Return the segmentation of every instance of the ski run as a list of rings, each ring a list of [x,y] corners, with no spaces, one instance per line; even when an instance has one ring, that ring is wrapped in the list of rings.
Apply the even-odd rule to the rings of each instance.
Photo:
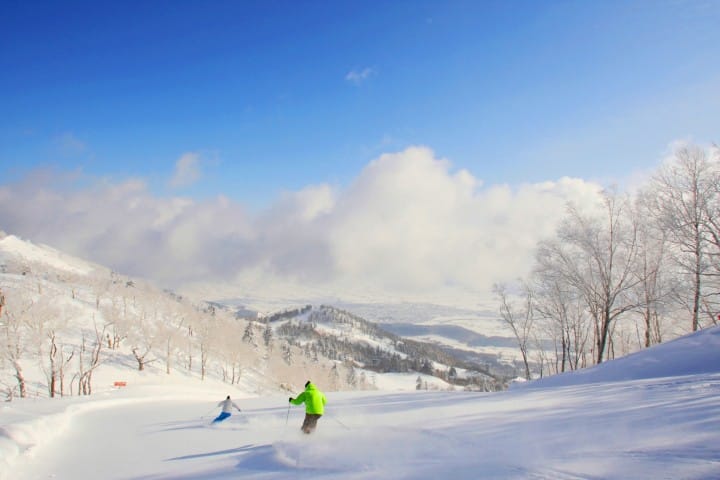
[[[43,479],[91,480],[104,479],[144,480],[275,479],[550,479],[720,479],[720,330],[717,326],[587,370],[513,386],[509,391],[494,393],[447,391],[412,391],[412,378],[397,377],[396,389],[361,392],[328,392],[328,405],[315,433],[308,436],[301,433],[303,407],[289,407],[286,394],[258,397],[224,389],[219,384],[171,383],[159,378],[82,398],[13,401],[0,407],[0,478],[16,480]],[[227,393],[243,409],[222,423],[210,425]]]

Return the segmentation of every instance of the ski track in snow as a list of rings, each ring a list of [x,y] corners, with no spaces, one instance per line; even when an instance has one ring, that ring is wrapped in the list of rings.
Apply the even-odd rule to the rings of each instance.
[[[196,398],[184,400],[143,396],[140,388],[136,399],[98,401],[94,407],[72,415],[62,431],[22,453],[4,478],[15,480],[65,479],[70,480],[121,480],[326,479],[405,479],[576,480],[623,479],[651,480],[668,479],[707,480],[720,478],[720,374],[641,381],[572,386],[550,389],[522,389],[493,394],[458,392],[353,392],[330,394],[328,408],[315,433],[307,437],[299,431],[304,411],[299,407],[288,409],[285,398],[238,399],[243,412],[218,425],[209,424],[215,414],[197,416],[210,407]]]

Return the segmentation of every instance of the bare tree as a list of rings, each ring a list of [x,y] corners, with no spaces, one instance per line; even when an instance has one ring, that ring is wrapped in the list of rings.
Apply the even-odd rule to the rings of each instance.
[[[107,334],[108,348],[115,350],[119,348],[121,344],[128,336],[133,325],[133,317],[138,315],[131,306],[129,297],[122,292],[118,292],[121,294],[112,297],[109,305],[104,306],[101,310],[106,322],[109,326],[109,333]]]
[[[558,230],[558,240],[544,242],[541,246],[543,253],[538,259],[543,263],[540,267],[549,275],[554,275],[565,285],[571,287],[584,302],[587,312],[593,320],[594,355],[596,364],[604,360],[613,322],[626,312],[636,308],[628,292],[638,283],[632,276],[637,254],[637,228],[628,218],[628,199],[612,191],[604,191],[602,197],[601,208],[595,213],[585,213],[570,205],[566,216]]]
[[[215,318],[219,328],[224,334],[217,337],[215,349],[218,357],[222,362],[222,369],[223,381],[227,381],[234,385],[240,378],[242,370],[241,365],[241,358],[248,350],[252,350],[252,346],[240,340],[244,330],[241,322],[237,319],[228,315],[216,314]]]
[[[190,320],[186,328],[186,333],[185,337],[186,339],[186,365],[188,372],[192,372],[193,363],[194,333],[194,327],[191,314]]]
[[[175,345],[182,337],[183,332],[192,307],[181,300],[175,301],[163,302],[164,305],[160,314],[160,321],[157,328],[158,343],[164,344],[165,354],[165,364],[166,374],[170,374],[175,350]]]
[[[38,293],[36,297],[34,306],[27,318],[27,323],[40,360],[41,368],[45,374],[47,381],[48,394],[52,399],[59,392],[61,368],[64,362],[59,339],[63,334],[67,334],[67,329],[69,321],[76,313],[75,309],[70,306],[59,306],[57,296],[50,292],[50,288],[46,289],[42,287],[42,282],[38,282]]]
[[[8,290],[7,300],[7,305],[0,326],[0,331],[2,334],[2,353],[4,358],[12,365],[19,392],[21,398],[27,398],[27,385],[25,376],[21,363],[23,357],[27,350],[28,343],[27,336],[27,325],[26,320],[31,314],[31,310],[35,304],[34,300],[25,296],[19,291],[12,291]]]
[[[65,386],[66,370],[68,366],[74,357],[76,352],[74,347],[70,349],[69,355],[66,354],[66,350],[62,344],[59,350],[59,370],[60,392],[61,396],[64,396],[66,391]]]
[[[577,291],[563,281],[563,277],[558,274],[552,266],[552,260],[543,257],[554,249],[547,249],[548,242],[540,245],[536,254],[536,266],[533,273],[534,307],[540,321],[540,325],[544,326],[541,337],[548,338],[554,343],[554,358],[550,363],[555,374],[568,370],[574,370],[584,365],[589,333],[584,305],[581,297]]]
[[[521,354],[525,371],[525,378],[529,380],[531,376],[529,361],[529,349],[534,320],[533,299],[533,295],[531,290],[527,285],[523,285],[522,290],[522,295],[524,299],[522,307],[518,307],[512,303],[508,297],[508,287],[504,284],[495,284],[493,288],[494,292],[498,297],[500,301],[500,312],[502,320],[509,326],[513,333],[518,344]]]
[[[157,335],[158,313],[157,309],[153,306],[153,314],[149,315],[144,310],[134,319],[132,331],[128,338],[131,345],[131,351],[138,365],[138,370],[143,371],[146,365],[156,359],[149,359],[158,338]]]
[[[637,198],[634,219],[637,225],[638,239],[638,252],[636,268],[633,274],[637,281],[632,293],[635,297],[636,311],[642,320],[643,330],[641,337],[643,346],[648,347],[654,344],[662,342],[663,335],[660,319],[666,308],[671,296],[677,289],[673,284],[673,280],[668,268],[667,233],[652,221],[649,212],[654,200],[645,193],[641,193]]]
[[[58,347],[56,341],[56,333],[54,329],[50,329],[46,334],[49,341],[48,356],[49,364],[49,368],[47,373],[49,381],[48,382],[48,387],[49,395],[51,398],[55,397],[57,390],[56,386],[59,372],[58,351]]]
[[[201,379],[206,379],[207,371],[210,354],[216,341],[217,334],[215,322],[215,316],[214,312],[209,314],[202,312],[196,312],[192,320],[193,324],[193,337],[199,348],[200,352],[200,367]]]
[[[79,362],[78,377],[78,395],[90,395],[92,392],[92,381],[93,373],[100,365],[102,360],[101,355],[103,348],[107,325],[104,325],[100,330],[93,315],[94,330],[93,343],[89,347],[86,332],[82,332],[82,340],[80,350],[78,357]]]
[[[706,223],[705,227],[710,245],[708,256],[710,268],[707,275],[706,283],[708,287],[703,303],[704,309],[712,324],[718,324],[720,320],[720,148],[716,143],[711,151],[710,168],[710,195],[705,206],[706,210],[705,215]]]
[[[651,209],[662,230],[667,233],[669,242],[673,247],[675,264],[687,278],[690,292],[687,304],[691,314],[691,327],[694,332],[700,327],[699,317],[703,292],[703,277],[708,271],[708,248],[713,234],[707,230],[712,221],[708,216],[712,210],[711,203],[717,200],[716,179],[718,170],[711,165],[704,150],[696,146],[685,146],[676,150],[673,161],[664,165],[654,177],[651,188],[654,200],[651,205]]]
[[[13,366],[21,398],[27,396],[27,381],[21,365],[21,360],[25,354],[31,355],[39,360],[41,369],[46,374],[48,394],[51,398],[63,393],[65,367],[69,361],[58,339],[60,334],[64,332],[69,320],[75,313],[73,306],[58,307],[57,298],[39,279],[35,284],[37,290],[28,286],[37,279],[32,279],[25,288],[13,289],[12,294],[8,300],[8,308],[1,327],[4,338],[3,349],[4,356]]]
[[[112,273],[109,277],[103,274],[92,276],[91,284],[95,299],[95,304],[96,310],[100,310],[101,303],[103,298],[108,292],[111,288],[113,283],[112,278]]]

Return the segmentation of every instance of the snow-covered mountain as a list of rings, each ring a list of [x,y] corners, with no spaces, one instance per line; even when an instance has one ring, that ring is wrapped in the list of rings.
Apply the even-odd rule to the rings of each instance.
[[[237,310],[247,317],[264,314],[307,304],[319,305],[328,304],[379,325],[383,330],[402,337],[437,345],[449,351],[459,358],[481,364],[492,364],[504,371],[508,367],[519,370],[521,356],[511,330],[499,317],[496,305],[478,304],[477,310],[454,306],[425,303],[349,302],[345,300],[308,297],[294,300],[279,299],[275,302],[250,298],[216,299],[214,302]]]
[[[283,314],[276,314],[267,318],[276,335],[301,348],[312,358],[319,354],[331,359],[348,363],[374,374],[392,372],[420,372],[440,378],[453,384],[473,388],[489,390],[503,389],[509,379],[513,378],[515,369],[496,361],[495,357],[490,357],[488,361],[474,361],[466,359],[455,350],[433,343],[402,337],[388,331],[385,324],[371,322],[343,309],[327,305],[314,306],[308,305],[300,309],[287,311]]]

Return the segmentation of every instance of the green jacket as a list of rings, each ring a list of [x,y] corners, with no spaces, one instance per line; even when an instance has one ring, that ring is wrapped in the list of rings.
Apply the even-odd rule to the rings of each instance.
[[[322,415],[324,412],[324,406],[327,401],[326,396],[319,390],[318,390],[314,384],[310,383],[301,394],[291,401],[292,404],[299,405],[305,402],[306,408],[306,413]]]

